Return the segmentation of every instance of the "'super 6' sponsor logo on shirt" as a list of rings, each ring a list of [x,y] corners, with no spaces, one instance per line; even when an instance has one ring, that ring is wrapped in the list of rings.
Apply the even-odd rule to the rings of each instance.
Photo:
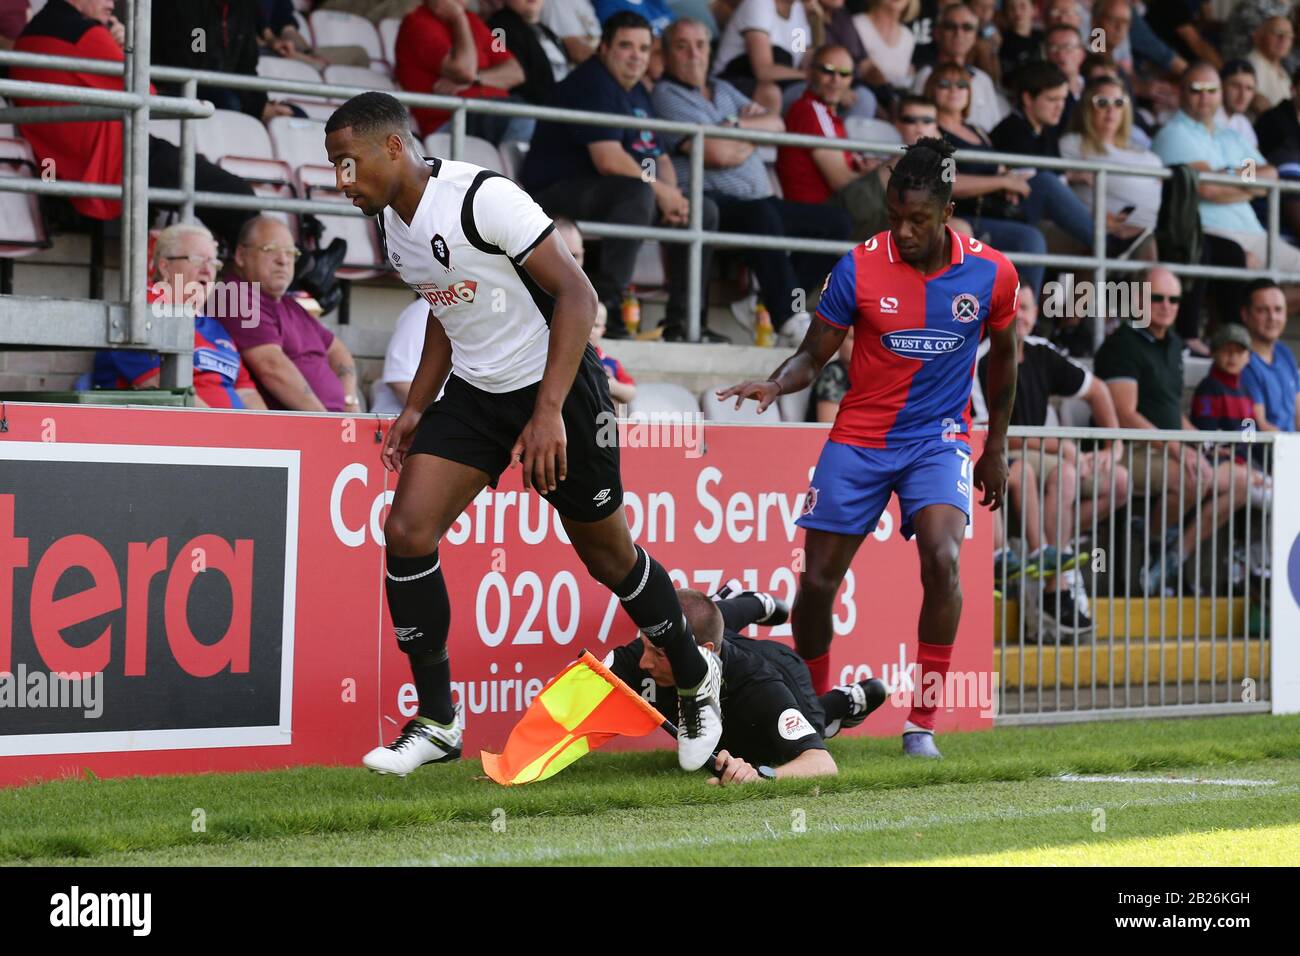
[[[906,357],[926,361],[960,348],[964,341],[963,335],[940,330],[920,328],[885,333],[880,338],[885,347],[896,354]]]

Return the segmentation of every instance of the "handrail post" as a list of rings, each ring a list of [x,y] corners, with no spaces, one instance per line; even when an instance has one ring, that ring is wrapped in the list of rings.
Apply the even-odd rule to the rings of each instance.
[[[186,197],[181,207],[181,222],[192,223],[195,218],[193,195],[195,188],[196,136],[193,118],[184,117],[180,118],[180,188]],[[197,80],[190,78],[183,83],[183,96],[189,100],[197,97]]]
[[[704,156],[705,150],[703,127],[697,127],[692,134],[692,148],[690,156],[691,179],[690,186],[690,228],[697,236],[691,240],[688,252],[687,338],[692,342],[699,342],[701,333],[700,313],[703,299],[702,290],[703,275],[702,265],[703,241],[698,235],[703,229]]]
[[[128,90],[141,98],[139,104],[130,111],[130,140],[126,148],[131,157],[129,177],[124,180],[123,210],[130,210],[122,236],[121,264],[129,319],[128,343],[139,343],[146,340],[149,327],[145,291],[147,280],[148,190],[149,65],[151,50],[151,0],[134,0],[131,11],[131,33],[129,47],[126,51]]]
[[[1280,241],[1280,200],[1281,196],[1280,181],[1276,180],[1268,183],[1267,207],[1268,211],[1267,251],[1266,260],[1267,268],[1271,271],[1277,268],[1276,258],[1278,246]]]
[[[1107,259],[1106,197],[1107,173],[1103,168],[1094,172],[1093,221],[1094,232],[1093,241],[1093,256],[1099,262],[1094,274],[1096,285],[1093,298],[1096,310],[1093,320],[1092,336],[1094,352],[1099,349],[1105,337],[1107,320],[1105,287],[1107,272],[1103,262]]]
[[[451,147],[451,160],[458,161],[462,160],[465,153],[465,146],[467,113],[463,107],[457,107],[452,114]]]

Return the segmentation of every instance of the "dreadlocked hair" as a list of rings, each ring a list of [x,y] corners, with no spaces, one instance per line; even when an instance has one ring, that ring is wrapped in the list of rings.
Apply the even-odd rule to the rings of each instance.
[[[905,154],[895,165],[889,184],[889,189],[899,195],[909,190],[926,190],[944,207],[951,201],[952,187],[955,178],[954,147],[944,139],[935,137],[920,138],[914,145],[905,148]]]

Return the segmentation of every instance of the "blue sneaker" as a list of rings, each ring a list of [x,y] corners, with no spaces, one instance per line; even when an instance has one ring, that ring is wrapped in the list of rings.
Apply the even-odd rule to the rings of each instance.
[[[932,732],[920,730],[910,730],[904,732],[902,739],[904,755],[911,757],[921,757],[935,759],[941,759],[942,755],[938,750],[934,742]]]

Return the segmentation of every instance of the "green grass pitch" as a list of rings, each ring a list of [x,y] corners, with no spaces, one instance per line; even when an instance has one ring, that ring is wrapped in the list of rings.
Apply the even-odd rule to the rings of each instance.
[[[273,865],[800,864],[1300,865],[1300,717],[1244,716],[1014,728],[939,738],[947,760],[924,762],[902,758],[897,739],[831,741],[841,772],[836,778],[719,789],[677,770],[674,753],[593,754],[544,783],[507,790],[483,778],[478,761],[422,769],[406,779],[376,776],[358,768],[311,768],[276,772],[104,780],[82,777],[0,792],[0,863],[7,865]]]

